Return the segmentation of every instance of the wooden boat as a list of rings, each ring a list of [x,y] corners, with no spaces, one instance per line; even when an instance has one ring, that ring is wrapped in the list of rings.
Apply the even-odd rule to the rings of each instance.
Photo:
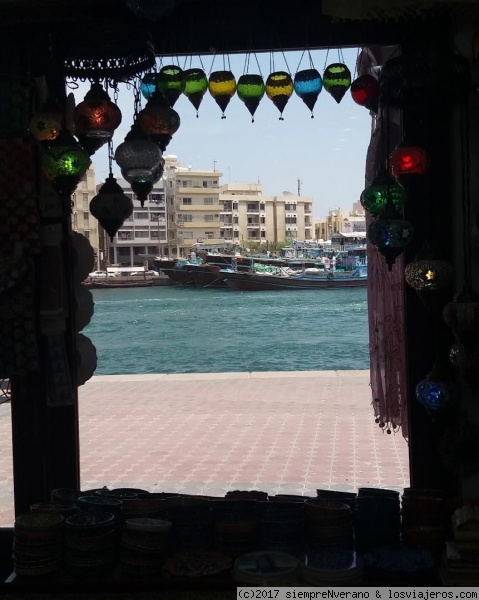
[[[367,284],[367,269],[364,265],[356,268],[351,272],[340,273],[336,272],[325,272],[321,274],[304,273],[296,274],[279,274],[244,272],[237,272],[233,270],[223,269],[219,270],[218,274],[226,283],[231,288],[235,290],[246,291],[278,290],[295,289],[330,289],[360,287],[365,287]]]
[[[82,284],[91,289],[104,289],[129,288],[146,287],[150,287],[154,285],[159,285],[159,283],[155,283],[153,279],[144,279],[140,281],[123,280],[123,281],[119,278],[113,278],[109,280],[96,280],[86,281]]]

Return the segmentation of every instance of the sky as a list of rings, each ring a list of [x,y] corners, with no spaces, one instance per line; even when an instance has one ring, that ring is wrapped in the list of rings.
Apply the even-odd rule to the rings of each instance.
[[[355,104],[348,90],[339,104],[322,88],[313,111],[314,116],[300,97],[293,93],[283,112],[283,121],[277,107],[265,94],[256,111],[252,123],[250,112],[235,93],[225,111],[226,118],[222,119],[222,111],[207,90],[196,117],[196,110],[185,95],[180,96],[173,108],[180,116],[180,126],[166,149],[165,155],[177,155],[180,164],[203,170],[216,170],[222,173],[219,183],[262,183],[263,195],[280,195],[285,191],[313,198],[313,215],[318,218],[326,215],[328,211],[337,207],[351,209],[364,188],[364,173],[366,152],[371,133],[371,119],[368,109]],[[208,76],[213,71],[227,69],[232,71],[237,80],[244,73],[260,73],[264,79],[273,71],[288,71],[293,77],[297,71],[314,67],[322,74],[328,64],[343,61],[350,69],[353,81],[356,77],[355,65],[358,52],[356,48],[343,49],[264,53],[229,55],[178,57],[166,57],[157,61],[158,69],[167,64],[176,64],[183,68],[202,67]],[[120,83],[117,103],[122,112],[122,123],[113,135],[113,148],[122,143],[133,122],[133,89]],[[92,156],[98,183],[108,177],[108,153],[105,145]],[[78,88],[67,90],[74,93],[76,103],[81,102],[90,86],[90,82],[78,82]],[[114,161],[113,172],[118,178],[121,172]],[[142,97],[142,108],[148,101]]]

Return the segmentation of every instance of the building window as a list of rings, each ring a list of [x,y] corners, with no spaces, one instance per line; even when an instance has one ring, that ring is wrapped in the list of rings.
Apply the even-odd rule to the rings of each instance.
[[[233,224],[237,224],[235,225],[239,224],[239,218],[238,216],[234,216],[233,219]]]
[[[261,224],[265,224],[265,217],[261,217],[260,220]]]
[[[248,203],[247,206],[247,210],[252,211],[256,210],[258,209],[258,205],[255,203]]]
[[[192,199],[190,198],[182,198],[182,204],[185,205],[192,205]]]
[[[211,232],[205,232],[205,237],[208,239],[214,239],[215,237],[215,233],[210,231]]]
[[[150,235],[149,231],[135,231],[135,238],[149,238],[150,236]]]
[[[204,217],[204,221],[207,222],[213,222],[214,220],[214,219],[213,215],[205,215]]]
[[[203,188],[207,188],[208,186],[208,181],[203,181]]]
[[[193,232],[186,232],[184,233],[183,234],[183,239],[193,239]]]
[[[188,214],[184,214],[186,215],[179,215],[178,218],[178,223],[187,222],[192,222],[193,220],[193,216]]]
[[[151,202],[158,204],[163,201],[164,201],[165,197],[164,193],[152,193],[151,196]]]
[[[83,216],[84,222],[89,222],[90,214],[89,212],[83,212]]]
[[[211,198],[204,198],[204,200],[203,204],[206,205],[213,205],[214,202],[212,201],[215,199]]]
[[[235,238],[239,238],[239,231],[234,231],[233,233],[233,237]]]
[[[86,238],[87,239],[89,240],[90,238],[90,231],[88,230],[84,230],[83,234]]]
[[[148,219],[148,213],[146,212],[134,212],[134,216],[133,214],[134,219]]]
[[[265,231],[261,231],[261,238],[265,238],[266,237],[266,233]]]

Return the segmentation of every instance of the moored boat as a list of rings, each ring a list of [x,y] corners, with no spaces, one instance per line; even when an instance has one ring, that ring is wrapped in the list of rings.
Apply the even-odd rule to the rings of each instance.
[[[273,274],[269,273],[237,272],[233,270],[225,269],[218,270],[218,274],[226,283],[229,287],[235,290],[246,291],[278,290],[293,289],[330,289],[360,287],[365,287],[367,283],[367,266],[360,266],[350,272],[344,272],[302,273],[296,274],[284,273]]]

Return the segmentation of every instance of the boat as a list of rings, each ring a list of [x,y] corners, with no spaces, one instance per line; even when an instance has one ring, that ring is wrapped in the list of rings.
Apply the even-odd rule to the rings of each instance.
[[[154,282],[154,279],[144,279],[140,281],[123,280],[120,278],[112,278],[103,280],[95,279],[84,281],[83,284],[90,289],[105,289],[128,288],[146,287],[150,287],[154,285],[161,285],[161,283]]]
[[[335,289],[342,288],[363,287],[367,286],[367,267],[363,265],[356,267],[353,271],[345,272],[322,271],[318,269],[306,269],[299,274],[282,268],[276,273],[239,272],[232,269],[218,269],[218,274],[231,289],[242,291],[250,291],[300,289]]]

